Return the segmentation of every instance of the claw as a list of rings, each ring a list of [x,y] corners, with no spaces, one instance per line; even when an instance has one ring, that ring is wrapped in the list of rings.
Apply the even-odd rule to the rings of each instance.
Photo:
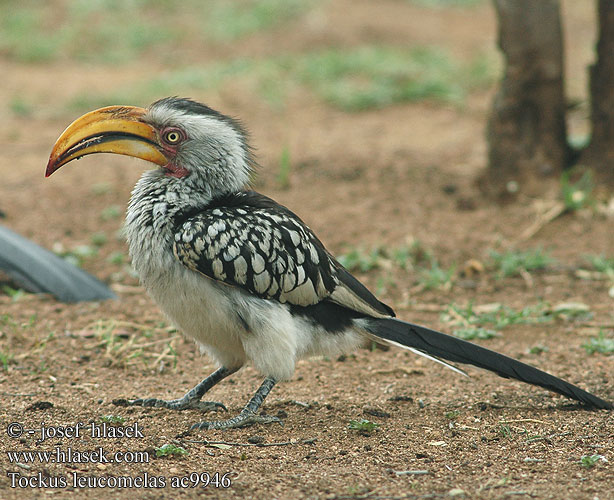
[[[242,412],[237,416],[227,420],[209,421],[200,422],[192,425],[190,430],[224,429],[239,428],[255,424],[261,424],[278,423],[283,427],[283,421],[277,417],[271,416],[258,415],[250,412]]]

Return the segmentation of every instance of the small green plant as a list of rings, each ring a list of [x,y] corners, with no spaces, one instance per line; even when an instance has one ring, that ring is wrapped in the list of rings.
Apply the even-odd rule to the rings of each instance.
[[[552,321],[553,317],[545,304],[541,303],[534,306],[527,306],[520,310],[515,310],[509,307],[499,304],[490,304],[483,306],[474,306],[471,302],[465,307],[461,307],[454,304],[450,305],[441,316],[442,320],[451,324],[466,327],[472,325],[479,325],[490,324],[496,330],[515,324],[532,324]]]
[[[314,4],[313,0],[252,0],[241,2],[230,2],[217,0],[209,3],[205,19],[207,36],[214,40],[226,42],[268,29],[299,16],[309,9]]]
[[[548,266],[556,262],[548,253],[539,248],[523,251],[512,250],[501,253],[491,250],[490,253],[490,258],[499,278],[509,277],[521,275],[520,273],[544,269]]]
[[[604,354],[610,354],[614,353],[614,338],[610,338],[606,337],[603,329],[600,329],[598,337],[593,337],[586,343],[581,346],[590,354],[597,352]]]
[[[101,183],[96,183],[91,186],[91,191],[94,195],[99,196],[106,194],[110,192],[112,188],[111,184],[107,182],[99,182]]]
[[[121,214],[121,209],[119,205],[111,205],[104,208],[101,212],[100,216],[103,221],[106,221],[118,218]]]
[[[418,275],[418,282],[421,288],[426,290],[435,289],[442,289],[446,290],[450,289],[453,283],[455,274],[456,266],[453,265],[446,269],[440,266],[439,262],[435,258],[431,258],[429,267],[420,268]]]
[[[587,255],[583,258],[589,262],[591,266],[595,271],[609,275],[614,273],[614,258],[609,258],[603,255]]]
[[[27,117],[31,116],[34,108],[32,104],[26,101],[21,98],[14,98],[10,103],[10,108],[13,113],[14,114],[21,117]]]
[[[577,182],[572,182],[570,178],[572,174],[570,171],[565,171],[561,177],[561,193],[566,210],[572,212],[594,205],[595,201],[593,195],[594,185],[591,170],[586,170]]]
[[[375,268],[377,268],[385,257],[384,253],[381,248],[377,247],[369,251],[359,247],[357,247],[339,256],[338,259],[341,264],[350,271],[354,271],[367,272]]]
[[[27,292],[25,290],[18,288],[13,288],[7,285],[3,285],[2,287],[2,291],[11,298],[13,302],[17,302],[18,301],[25,296]]]
[[[598,454],[595,454],[591,455],[583,455],[580,460],[580,464],[584,467],[588,469],[594,467],[600,460],[602,461],[606,461],[607,463],[607,459],[602,455]]]
[[[448,420],[453,420],[457,419],[460,415],[460,411],[456,410],[451,410],[453,411],[449,411],[444,414],[445,418],[450,419]]]
[[[124,253],[120,252],[115,252],[110,255],[107,259],[108,262],[116,265],[120,265],[124,263],[126,260],[126,256]]]
[[[478,327],[469,327],[453,330],[453,335],[464,340],[486,339],[490,339],[495,337],[499,337],[502,335],[495,330]]]
[[[93,245],[97,247],[100,247],[106,244],[108,240],[106,234],[103,232],[95,232],[97,233],[93,233],[90,237],[90,240]]]
[[[404,270],[411,269],[413,265],[426,258],[430,260],[431,256],[427,251],[423,249],[421,243],[417,240],[408,245],[402,245],[391,250],[391,259],[397,266]]]
[[[123,416],[117,415],[105,415],[99,418],[101,422],[113,425],[122,425],[125,423],[125,419]]]
[[[0,351],[0,364],[3,371],[8,371],[8,365],[13,361],[14,355],[11,353],[7,351]]]
[[[349,428],[358,432],[363,435],[371,435],[373,431],[375,431],[379,426],[379,424],[370,421],[366,419],[362,419],[360,420],[350,420],[349,424]]]
[[[401,102],[429,99],[434,101],[459,103],[463,101],[465,93],[460,76],[461,70],[446,52],[436,47],[416,47],[408,51],[382,46],[366,46],[350,49],[329,49],[311,54],[303,58],[298,65],[298,74],[302,76],[304,82],[313,87],[316,93],[332,104],[346,111],[357,111],[382,107]]]
[[[6,326],[13,327],[17,326],[17,323],[11,314],[7,313],[4,313],[0,315],[0,325]]]
[[[166,444],[162,446],[155,448],[156,456],[157,458],[166,457],[183,456],[188,454],[188,451],[182,447],[172,444]]]
[[[578,320],[587,320],[593,317],[589,305],[577,302],[568,302],[566,303],[561,303],[552,307],[551,314],[556,318],[565,321]]]
[[[502,423],[499,428],[499,435],[500,433],[502,437],[507,438],[511,438],[512,436],[512,432],[511,428],[507,425],[503,425]]]
[[[291,171],[290,150],[286,145],[282,150],[279,163],[279,169],[277,175],[277,182],[281,189],[288,189],[290,185],[290,175]]]
[[[152,359],[158,368],[163,367],[165,362],[170,361],[176,366],[176,352],[173,344],[179,335],[172,335],[169,339],[169,334],[176,332],[167,328],[159,328],[132,322],[112,320],[98,320],[87,327],[91,332],[95,340],[93,344],[84,347],[87,349],[93,349],[103,352],[106,359],[110,366],[121,366],[126,367],[139,364],[147,367]],[[152,340],[152,332],[167,334],[163,337]]]
[[[539,355],[545,352],[549,351],[548,347],[541,345],[537,345],[530,348],[529,351],[530,354],[534,354]]]
[[[85,260],[95,256],[98,254],[98,250],[94,247],[89,245],[78,245],[71,249],[66,250],[62,244],[56,244],[53,248],[54,253],[61,257],[65,260],[78,267],[82,266]]]

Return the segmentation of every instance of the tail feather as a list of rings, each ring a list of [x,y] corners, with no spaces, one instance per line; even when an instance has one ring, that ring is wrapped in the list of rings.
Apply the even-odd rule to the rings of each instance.
[[[511,378],[542,387],[595,408],[602,409],[614,409],[612,404],[593,395],[574,385],[527,364],[477,345],[431,329],[392,318],[370,318],[365,327],[368,332],[379,339],[407,348],[423,352],[433,357],[441,358],[448,361],[469,364],[494,372],[505,378]]]

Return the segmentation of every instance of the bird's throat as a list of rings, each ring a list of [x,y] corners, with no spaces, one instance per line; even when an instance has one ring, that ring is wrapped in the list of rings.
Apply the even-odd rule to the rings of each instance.
[[[168,164],[163,167],[166,176],[178,178],[183,178],[189,175],[189,171],[184,167],[177,165],[173,162],[169,162]]]

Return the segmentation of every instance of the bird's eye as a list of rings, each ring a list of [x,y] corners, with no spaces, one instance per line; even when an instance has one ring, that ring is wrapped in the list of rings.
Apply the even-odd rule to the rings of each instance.
[[[171,129],[166,131],[162,134],[163,140],[167,143],[173,145],[177,144],[182,141],[184,137],[181,131],[175,129]]]

